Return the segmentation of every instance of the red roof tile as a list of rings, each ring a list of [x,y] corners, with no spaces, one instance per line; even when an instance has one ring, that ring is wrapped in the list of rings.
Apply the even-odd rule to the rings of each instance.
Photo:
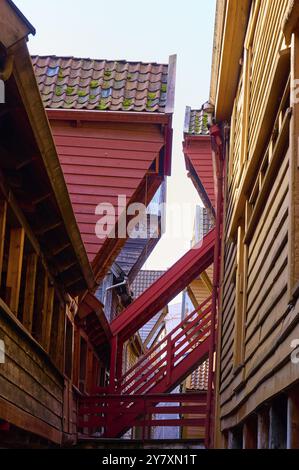
[[[190,174],[204,204],[213,214],[215,208],[216,200],[214,174],[212,152],[211,144],[209,136],[208,124],[212,121],[212,114],[211,105],[207,103],[199,110],[193,110],[189,107],[186,107],[183,149],[186,163],[186,167]]]
[[[209,367],[209,360],[207,360],[191,374],[191,380],[187,382],[187,391],[204,391],[208,390]]]
[[[122,60],[118,61],[96,60],[68,57],[46,56],[33,56],[32,60],[43,101],[46,108],[80,109],[97,110],[148,112],[165,112],[167,101],[167,95],[169,66],[155,63],[129,62]]]

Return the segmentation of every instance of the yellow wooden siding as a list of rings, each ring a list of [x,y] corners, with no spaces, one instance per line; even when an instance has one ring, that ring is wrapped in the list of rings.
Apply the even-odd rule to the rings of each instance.
[[[270,86],[277,71],[279,54],[284,47],[281,26],[288,4],[285,0],[265,1],[261,0],[255,27],[249,22],[246,47],[251,47],[250,72],[248,77],[242,68],[231,121],[231,133],[229,154],[224,233],[223,276],[221,308],[221,334],[219,348],[219,416],[222,430],[236,425],[265,400],[272,396],[293,380],[294,374],[290,363],[286,362],[291,343],[287,328],[293,321],[293,314],[288,311],[289,299],[287,291],[288,275],[288,246],[290,194],[289,190],[290,172],[289,167],[291,155],[288,149],[288,117],[286,112],[288,95],[280,109],[281,90],[271,98],[276,107],[274,115],[268,116],[268,121],[273,122],[278,111],[283,110],[276,120],[272,135],[263,128]],[[237,230],[231,231],[231,221],[241,196],[248,200],[256,188],[257,196],[252,199],[252,205],[243,203],[238,213],[237,224],[245,226],[245,237],[242,243],[246,244],[246,263],[241,274],[243,303],[241,308],[236,293],[237,247]],[[235,326],[236,315],[241,315],[239,308],[244,310],[244,323],[238,328],[244,328],[244,363],[237,368],[234,362],[234,351],[236,338],[240,333]],[[248,153],[244,163],[241,155],[242,137],[248,146]],[[248,106],[248,125],[244,134],[244,119],[244,105]],[[243,179],[246,175],[247,181],[248,194],[240,194]],[[256,198],[260,197],[258,212],[250,225],[250,217],[256,209]],[[250,178],[246,172],[251,159],[256,159]],[[244,88],[251,89],[246,103]],[[275,169],[269,178],[269,167],[276,165]],[[294,323],[293,337],[297,337],[297,327]],[[289,70],[283,70],[283,80]],[[250,22],[254,21],[255,16],[253,11]],[[268,174],[269,184],[264,186]],[[265,160],[265,171],[261,168]]]

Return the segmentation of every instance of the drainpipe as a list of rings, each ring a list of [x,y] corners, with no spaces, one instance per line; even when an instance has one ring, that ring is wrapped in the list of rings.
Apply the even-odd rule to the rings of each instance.
[[[216,240],[214,252],[213,290],[212,295],[212,304],[211,327],[210,339],[209,362],[208,392],[207,399],[206,437],[205,442],[206,448],[210,448],[213,444],[213,422],[212,418],[213,412],[213,397],[214,375],[214,359],[216,343],[216,329],[217,317],[218,297],[220,277],[220,257],[221,253],[222,221],[223,199],[223,176],[224,162],[223,141],[220,128],[215,124],[211,126],[210,131],[212,146],[214,153],[216,166],[217,192],[216,223]]]

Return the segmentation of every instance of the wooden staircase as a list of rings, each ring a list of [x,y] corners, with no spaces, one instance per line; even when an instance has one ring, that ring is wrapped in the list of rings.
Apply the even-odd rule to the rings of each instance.
[[[194,395],[187,394],[171,395],[170,393],[177,386],[204,361],[208,358],[210,346],[209,340],[211,319],[212,299],[208,299],[189,315],[167,336],[150,350],[129,370],[116,381],[113,387],[97,389],[93,396],[81,398],[79,406],[79,430],[81,434],[105,438],[115,438],[120,437],[131,428],[137,426],[143,428],[143,435],[146,436],[147,430],[150,426],[162,426],[205,425],[206,392]],[[154,415],[163,413],[179,415],[179,418],[163,420],[156,419]],[[200,416],[195,419],[185,419],[180,416],[186,414]]]

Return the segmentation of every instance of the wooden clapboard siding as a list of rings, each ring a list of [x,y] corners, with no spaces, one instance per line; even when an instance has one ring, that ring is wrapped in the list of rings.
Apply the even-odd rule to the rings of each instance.
[[[219,427],[224,431],[239,424],[262,404],[299,378],[294,371],[289,357],[291,338],[296,338],[299,330],[296,310],[289,307],[290,298],[288,294],[290,219],[290,162],[292,158],[289,135],[290,131],[289,94],[289,61],[285,62],[282,70],[279,57],[290,54],[284,48],[281,26],[287,7],[287,2],[279,0],[273,2],[253,2],[244,47],[244,60],[240,70],[239,81],[231,117],[231,132],[227,166],[224,237],[222,298],[221,303],[221,326],[218,349],[220,355],[219,362],[218,407]],[[266,112],[271,106],[272,111],[266,116]],[[244,257],[240,262],[240,252]]]
[[[4,401],[13,405],[15,412],[15,422],[12,414],[9,419],[10,423],[19,426],[19,418],[23,413],[28,419],[24,421],[21,427],[28,432],[52,439],[58,443],[61,441],[62,421],[63,378],[40,347],[35,342],[9,315],[2,303],[0,319],[0,337],[5,341],[5,364],[1,365],[0,372],[0,399],[3,403],[0,407],[0,419],[6,419],[7,407],[3,405]],[[36,428],[32,427],[32,423],[36,423]]]
[[[125,195],[129,202],[140,187],[145,176],[154,160],[158,157],[161,149],[164,144],[164,138],[157,125],[142,125],[95,123],[83,123],[79,126],[75,127],[67,122],[51,121],[52,130],[76,217],[90,261],[93,261],[106,240],[97,238],[95,232],[96,223],[101,217],[95,213],[98,205],[102,203],[110,203],[115,208],[116,216],[120,216],[118,209],[118,195]],[[145,203],[145,199],[137,202]]]

